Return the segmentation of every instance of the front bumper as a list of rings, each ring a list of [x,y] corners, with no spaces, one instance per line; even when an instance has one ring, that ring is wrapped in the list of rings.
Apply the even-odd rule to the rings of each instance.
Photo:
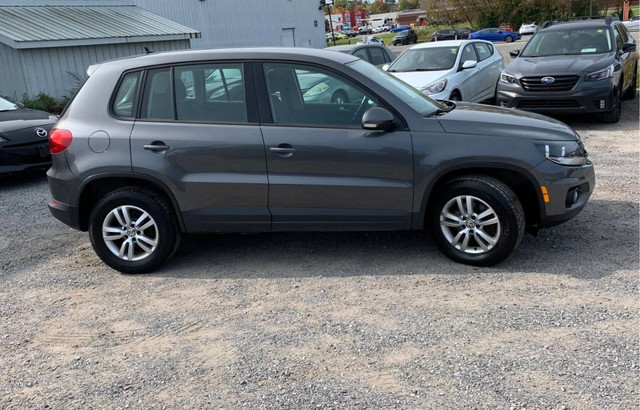
[[[581,80],[573,90],[565,92],[529,92],[524,90],[518,85],[507,84],[499,82],[497,87],[496,100],[498,105],[505,107],[550,114],[591,113],[601,113],[611,111],[614,103],[612,89],[609,81],[603,81],[600,85],[595,82],[586,86]]]
[[[8,174],[21,172],[33,169],[39,169],[48,168],[51,164],[51,158],[49,152],[48,140],[33,143],[6,145],[0,146],[0,174]]]
[[[583,166],[575,167],[562,166],[549,160],[545,160],[535,168],[539,184],[545,187],[550,201],[542,203],[542,212],[540,224],[540,228],[554,226],[572,219],[584,208],[595,187],[595,174],[593,165],[589,162]]]

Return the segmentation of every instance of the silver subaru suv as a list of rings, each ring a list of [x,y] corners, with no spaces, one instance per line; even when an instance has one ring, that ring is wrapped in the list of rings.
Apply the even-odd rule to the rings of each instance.
[[[594,171],[579,136],[565,124],[538,114],[466,103],[436,102],[401,81],[354,56],[330,51],[279,48],[265,49],[204,50],[152,54],[90,66],[87,81],[55,125],[49,139],[53,164],[47,175],[52,196],[49,208],[55,217],[74,228],[88,232],[96,253],[108,265],[124,273],[148,272],[157,268],[177,250],[183,233],[376,230],[429,230],[445,255],[458,262],[481,266],[494,265],[514,252],[525,233],[567,221],[583,209],[595,185]]]

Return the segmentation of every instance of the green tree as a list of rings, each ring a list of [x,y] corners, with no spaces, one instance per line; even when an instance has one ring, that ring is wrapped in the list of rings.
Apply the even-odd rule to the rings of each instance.
[[[418,0],[400,0],[396,5],[396,9],[397,11],[401,11],[411,9],[419,9],[420,7],[420,1]]]
[[[369,10],[371,14],[373,14],[388,13],[390,10],[390,6],[383,0],[376,0],[369,6]]]

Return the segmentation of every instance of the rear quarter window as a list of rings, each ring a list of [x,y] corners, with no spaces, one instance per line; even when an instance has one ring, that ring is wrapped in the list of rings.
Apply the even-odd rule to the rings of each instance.
[[[112,103],[112,111],[115,116],[125,118],[131,118],[135,117],[135,109],[136,105],[139,81],[140,81],[140,72],[126,73],[120,82]]]

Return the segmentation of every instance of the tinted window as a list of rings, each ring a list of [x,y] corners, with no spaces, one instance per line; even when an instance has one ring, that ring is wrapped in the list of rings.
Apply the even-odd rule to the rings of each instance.
[[[353,53],[353,55],[366,61],[369,61],[369,57],[368,56],[365,48],[360,48]]]
[[[617,47],[618,50],[621,50],[623,45],[626,41],[626,34],[621,31],[619,26],[616,26],[614,30],[614,34]]]
[[[229,64],[204,64],[175,67],[174,84],[177,116],[177,120],[211,121],[216,122],[243,122],[247,121],[244,86],[241,63],[233,63]]]
[[[475,48],[480,61],[482,61],[490,57],[493,53],[493,49],[491,45],[483,43],[474,43]]]
[[[112,110],[115,115],[119,117],[135,117],[134,109],[135,97],[137,93],[138,84],[140,76],[139,72],[134,73],[129,73],[124,76],[121,82],[113,102]]]
[[[141,118],[150,119],[165,119],[172,120],[174,118],[171,94],[170,73],[170,68],[163,68],[148,71],[143,99],[143,106]]]
[[[353,126],[360,126],[362,117],[365,109],[378,105],[377,100],[363,91],[349,80],[335,74],[316,67],[295,64],[275,63],[265,63],[264,68],[267,88],[270,100],[273,122],[279,124],[319,125],[344,127]]]
[[[371,61],[370,59],[371,64],[378,65],[384,64],[389,61],[390,61],[388,57],[385,52],[380,48],[376,47],[372,47],[368,49],[371,56]]]

